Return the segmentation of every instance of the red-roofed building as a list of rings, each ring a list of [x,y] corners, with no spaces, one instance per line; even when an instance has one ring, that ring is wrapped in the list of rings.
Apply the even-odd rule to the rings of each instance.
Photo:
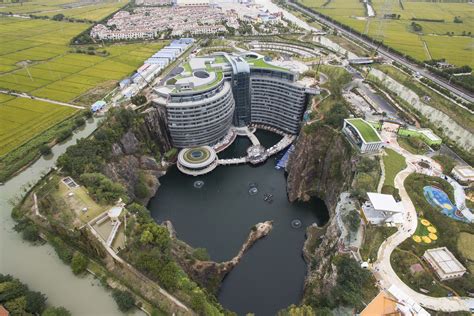
[[[3,305],[0,305],[0,316],[8,316],[10,315],[8,310],[6,308],[5,309]]]

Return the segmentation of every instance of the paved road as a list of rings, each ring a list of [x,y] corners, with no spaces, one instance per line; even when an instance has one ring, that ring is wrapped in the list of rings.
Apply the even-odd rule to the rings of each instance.
[[[30,95],[23,93],[17,93],[5,90],[0,90],[0,93],[23,98],[32,99],[55,104],[74,108],[79,109],[85,109],[85,107],[67,103],[62,102],[44,98],[30,96]]]
[[[449,83],[445,80],[438,77],[432,74],[423,68],[408,62],[406,59],[388,51],[384,47],[379,47],[378,53],[392,60],[399,62],[413,71],[418,72],[423,76],[431,80],[441,86],[449,90],[456,95],[470,102],[474,102],[474,98],[473,94],[465,91]],[[340,26],[318,15],[311,12],[306,9],[295,3],[288,2],[287,0],[287,4],[291,6],[300,11],[301,11],[317,20],[319,22],[327,25],[337,30],[343,34],[350,37],[355,38],[362,42],[369,47],[375,50],[378,45],[374,44],[369,40],[362,37],[357,34],[352,33],[346,30]]]
[[[399,227],[397,232],[385,240],[380,247],[378,251],[378,259],[373,265],[373,269],[374,275],[379,282],[382,288],[388,288],[392,285],[395,285],[423,307],[438,311],[452,312],[457,311],[469,311],[465,298],[447,297],[431,297],[417,292],[412,289],[401,280],[392,268],[390,261],[391,254],[395,248],[408,238],[414,234],[417,226],[417,215],[416,210],[404,186],[405,179],[411,174],[417,171],[418,167],[416,162],[422,159],[429,160],[434,172],[434,173],[441,172],[441,166],[431,159],[424,156],[414,155],[401,148],[396,141],[396,136],[393,132],[382,131],[382,139],[391,141],[388,146],[406,157],[407,167],[396,175],[395,180],[395,186],[398,190],[405,210],[404,223]]]

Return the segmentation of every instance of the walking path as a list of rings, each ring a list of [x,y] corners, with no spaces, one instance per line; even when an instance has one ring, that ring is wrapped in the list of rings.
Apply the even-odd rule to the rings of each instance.
[[[18,97],[36,100],[40,100],[41,101],[55,104],[74,108],[79,109],[85,109],[85,107],[62,102],[44,98],[30,96],[30,95],[23,93],[17,93],[5,90],[0,90],[0,93]]]
[[[385,240],[381,245],[378,251],[377,259],[372,268],[374,275],[383,289],[387,289],[391,286],[394,285],[422,306],[426,308],[438,311],[450,312],[459,311],[470,311],[467,302],[469,298],[447,297],[432,297],[416,292],[404,283],[398,276],[393,269],[390,262],[391,254],[396,247],[413,235],[417,227],[417,215],[416,210],[404,186],[405,179],[420,168],[416,163],[422,159],[428,160],[433,168],[433,173],[441,174],[441,167],[433,160],[424,156],[414,155],[401,148],[396,141],[396,135],[387,131],[383,131],[382,134],[383,139],[388,140],[391,148],[403,155],[406,159],[407,167],[396,175],[395,180],[395,187],[398,189],[405,211],[403,224],[399,226],[397,232]]]

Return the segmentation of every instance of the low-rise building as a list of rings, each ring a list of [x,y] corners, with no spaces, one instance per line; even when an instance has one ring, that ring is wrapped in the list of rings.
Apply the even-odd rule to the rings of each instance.
[[[446,247],[435,248],[426,250],[423,256],[423,259],[428,262],[438,276],[441,281],[458,278],[466,273],[466,269],[455,257]]]
[[[474,182],[474,168],[470,166],[466,165],[457,165],[459,166],[455,166],[452,170],[452,174],[454,178],[460,182],[465,183]]]
[[[402,202],[396,202],[392,195],[375,193],[371,193],[367,193],[369,200],[365,202],[362,206],[362,215],[366,222],[374,225],[393,224],[399,224],[403,222],[404,206],[403,208]]]
[[[346,119],[344,121],[343,131],[351,143],[357,147],[362,153],[378,153],[383,146],[383,142],[380,135],[374,127],[368,122],[360,118],[352,118]]]

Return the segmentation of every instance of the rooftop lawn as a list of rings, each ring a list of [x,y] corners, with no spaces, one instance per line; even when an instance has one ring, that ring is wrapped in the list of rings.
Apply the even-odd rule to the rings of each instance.
[[[358,118],[354,118],[356,119],[348,119],[348,123],[349,121],[360,133],[362,137],[366,143],[382,141],[378,135],[372,126],[368,123],[362,119]]]
[[[288,71],[288,69],[270,64],[266,62],[263,58],[255,59],[250,58],[246,58],[246,61],[249,63],[250,67],[265,68],[273,69],[277,70]]]

